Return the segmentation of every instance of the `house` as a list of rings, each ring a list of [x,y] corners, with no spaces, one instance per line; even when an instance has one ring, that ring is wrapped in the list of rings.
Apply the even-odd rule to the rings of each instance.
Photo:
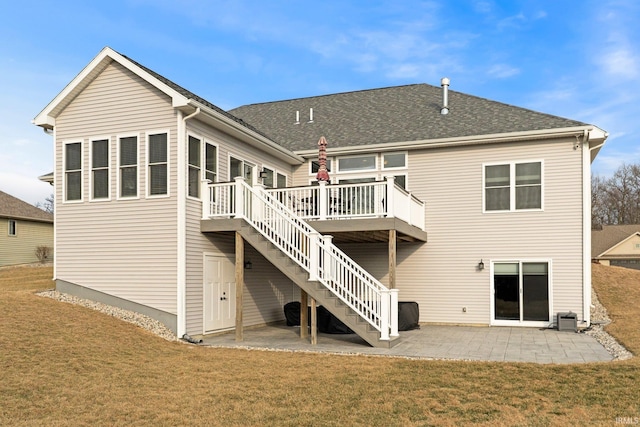
[[[0,191],[0,239],[0,266],[34,263],[41,261],[49,261],[53,259],[53,215],[23,201],[4,192]],[[40,254],[36,253],[40,247]]]
[[[321,304],[372,345],[388,346],[398,341],[398,300],[419,303],[421,324],[551,327],[558,312],[574,311],[582,328],[590,325],[590,165],[608,135],[598,127],[449,90],[447,78],[440,87],[422,84],[376,89],[243,106],[230,111],[223,110],[133,60],[107,47],[103,49],[33,121],[53,134],[55,149],[56,250],[55,275],[57,289],[142,312],[164,322],[179,335],[199,336],[232,329],[241,341],[243,328],[283,321],[283,304],[299,300],[304,306]],[[315,179],[320,169],[328,169],[330,182]]]
[[[636,269],[640,269],[640,225],[636,224],[629,225],[604,225],[596,227],[591,231],[592,241],[592,261],[602,264]]]

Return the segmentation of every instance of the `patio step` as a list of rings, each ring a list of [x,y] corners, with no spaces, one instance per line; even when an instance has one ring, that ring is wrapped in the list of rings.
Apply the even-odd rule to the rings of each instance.
[[[291,280],[321,305],[373,347],[384,348],[390,348],[399,342],[399,337],[393,337],[389,340],[380,340],[380,332],[362,318],[321,283],[317,281],[309,281],[308,273],[299,265],[287,256],[251,226],[245,222],[240,229],[240,233],[245,240],[270,262]]]

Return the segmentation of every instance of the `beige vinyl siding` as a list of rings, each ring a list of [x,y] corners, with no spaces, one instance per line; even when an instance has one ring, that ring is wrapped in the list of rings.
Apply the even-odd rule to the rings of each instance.
[[[548,259],[552,264],[552,314],[572,310],[583,319],[582,270],[582,232],[581,151],[573,149],[572,139],[523,143],[499,144],[453,148],[409,151],[411,190],[415,196],[426,203],[426,230],[429,236],[427,243],[397,243],[397,285],[400,301],[416,301],[420,304],[420,322],[468,324],[490,324],[491,289],[490,262],[498,260]],[[483,213],[482,201],[483,189],[482,176],[484,163],[530,161],[543,161],[544,191],[544,211]],[[387,243],[343,244],[343,250],[384,283],[388,283],[388,260]],[[485,271],[476,271],[481,258],[485,265]]]
[[[213,233],[206,235],[200,232],[200,220],[202,216],[202,202],[193,198],[188,198],[186,217],[186,252],[187,256],[186,299],[187,310],[186,317],[186,329],[188,334],[203,334],[203,254],[208,253],[226,255],[235,265],[235,241],[233,236]],[[283,319],[283,305],[293,299],[293,283],[255,251],[251,246],[245,243],[245,252],[247,259],[251,259],[253,266],[252,270],[245,270],[245,282],[243,322],[245,326],[258,325]],[[187,122],[187,133],[218,146],[218,182],[228,181],[229,155],[257,165],[256,176],[263,164],[276,168],[281,173],[285,173],[291,183],[291,167],[283,161],[276,159],[201,122],[193,119]]]
[[[9,236],[8,232],[9,226],[9,219],[4,218],[0,218],[0,266],[33,263],[40,261],[35,255],[35,251],[38,246],[48,246],[51,251],[49,261],[53,260],[53,223],[38,222],[26,220],[13,219],[16,223],[16,236]]]
[[[56,198],[57,259],[56,270],[57,278],[171,313],[176,315],[177,275],[177,263],[176,140],[177,120],[170,98],[116,63],[111,63],[56,119]],[[170,197],[146,199],[146,132],[169,131]],[[90,139],[97,136],[110,138],[110,201],[90,201]],[[118,136],[138,136],[138,199],[118,200]],[[83,158],[82,203],[64,203],[62,191],[62,141],[81,141]]]

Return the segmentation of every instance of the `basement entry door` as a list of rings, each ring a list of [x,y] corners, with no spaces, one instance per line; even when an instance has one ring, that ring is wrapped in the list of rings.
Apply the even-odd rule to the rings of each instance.
[[[210,332],[231,329],[235,326],[236,295],[235,272],[234,264],[227,258],[223,256],[204,255],[204,327],[205,333]]]

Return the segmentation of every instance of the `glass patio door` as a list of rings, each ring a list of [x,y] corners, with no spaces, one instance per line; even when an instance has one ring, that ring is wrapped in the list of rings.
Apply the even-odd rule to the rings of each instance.
[[[549,291],[549,264],[545,262],[505,262],[503,263],[495,263],[493,267],[493,278],[494,310],[493,317],[494,323],[511,322],[515,323],[530,322],[550,322]]]

